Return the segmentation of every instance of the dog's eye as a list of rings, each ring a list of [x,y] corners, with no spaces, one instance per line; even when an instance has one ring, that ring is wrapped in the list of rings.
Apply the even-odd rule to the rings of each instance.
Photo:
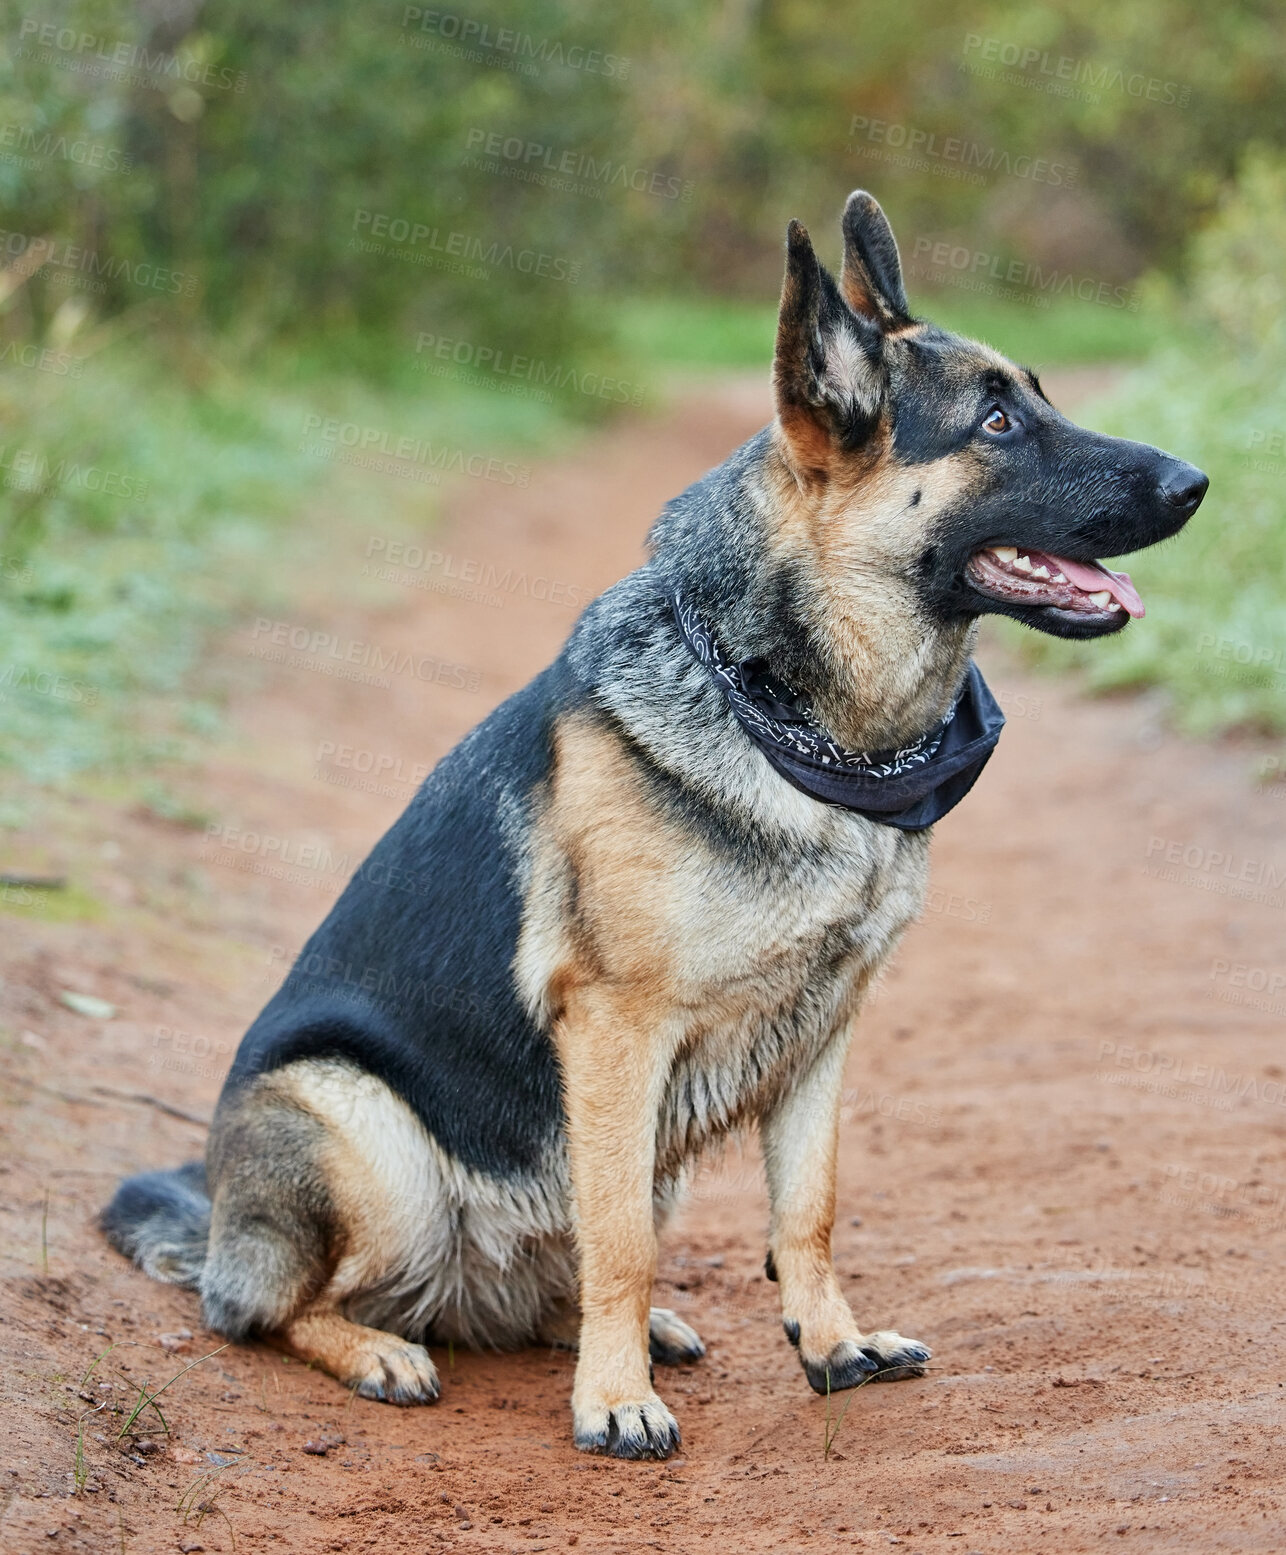
[[[1012,424],[1008,416],[997,406],[991,410],[982,424],[982,429],[993,435],[1000,435],[1009,430]]]

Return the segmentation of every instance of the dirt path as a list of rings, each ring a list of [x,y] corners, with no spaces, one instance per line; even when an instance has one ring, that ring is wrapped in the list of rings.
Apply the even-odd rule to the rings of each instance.
[[[173,825],[101,793],[81,801],[17,798],[6,868],[69,874],[73,886],[42,909],[22,886],[0,903],[0,1113],[8,1143],[0,1177],[0,1550],[116,1552],[256,1551],[800,1551],[1281,1550],[1285,1347],[1280,1292],[1286,1206],[1282,789],[1253,789],[1244,753],[1184,745],[1161,734],[1146,702],[1084,703],[983,653],[1011,726],[977,791],[939,830],[930,905],[860,1025],[849,1070],[835,1255],[860,1321],[925,1337],[936,1351],[929,1378],[854,1393],[825,1457],[826,1403],[809,1393],[762,1274],[766,1201],[753,1147],[707,1169],[663,1254],[657,1298],[697,1324],[710,1348],[704,1364],[661,1380],[684,1430],[684,1458],[644,1467],[582,1458],[569,1445],[570,1357],[438,1355],[446,1389],[435,1409],[407,1412],[347,1398],[335,1382],[256,1347],[228,1348],[174,1384],[161,1402],[172,1435],[115,1440],[142,1381],[157,1385],[219,1342],[200,1330],[195,1297],[146,1281],[102,1245],[92,1219],[117,1174],[198,1155],[208,1115],[235,1042],[363,853],[404,805],[425,766],[556,651],[580,603],[631,566],[659,503],[715,462],[765,418],[762,388],[733,384],[689,400],[660,420],[623,425],[519,486],[479,480],[455,495],[433,559],[389,552],[415,515],[414,487],[371,482],[372,534],[336,540],[322,512],[279,623],[246,622],[213,667],[236,684],[230,730],[201,779],[174,779],[210,826]],[[58,1001],[63,989],[111,1002],[114,1018],[78,1013]],[[175,1506],[218,1498],[199,1526]]]

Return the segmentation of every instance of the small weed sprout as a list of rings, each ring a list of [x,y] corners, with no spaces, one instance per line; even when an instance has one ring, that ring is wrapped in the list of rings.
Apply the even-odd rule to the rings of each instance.
[[[839,1431],[857,1388],[865,1385],[868,1379],[865,1377],[850,1390],[841,1408],[832,1421],[831,1376],[829,1366],[826,1371],[826,1413],[824,1422],[823,1455],[824,1461],[829,1461]]]
[[[185,1526],[200,1527],[206,1516],[213,1512],[221,1517],[228,1529],[234,1553],[236,1549],[235,1529],[225,1510],[218,1503],[218,1498],[224,1487],[222,1483],[216,1484],[216,1480],[228,1465],[223,1465],[199,1474],[182,1494],[175,1508]]]
[[[168,1427],[155,1400],[189,1371],[230,1346],[226,1343],[183,1367],[177,1374],[152,1393],[148,1393],[145,1385],[140,1386],[139,1397],[118,1434],[118,1440],[123,1439],[132,1429],[136,1421],[146,1408],[152,1408],[161,1420],[162,1428],[168,1435]]]

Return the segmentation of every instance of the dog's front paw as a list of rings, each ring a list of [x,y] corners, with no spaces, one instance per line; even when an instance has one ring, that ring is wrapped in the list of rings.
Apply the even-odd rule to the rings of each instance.
[[[810,1386],[818,1393],[823,1395],[861,1385],[870,1380],[878,1368],[878,1362],[870,1356],[854,1341],[844,1340],[834,1346],[826,1356],[820,1359],[811,1358],[801,1350],[800,1359]]]
[[[670,1457],[680,1446],[680,1433],[676,1419],[654,1393],[635,1401],[613,1405],[574,1405],[574,1443],[579,1450],[627,1459],[664,1459]]]
[[[926,1364],[931,1357],[932,1351],[921,1342],[906,1338],[895,1331],[879,1331],[867,1336],[863,1349],[864,1353],[877,1363],[871,1381],[887,1382],[925,1375]]]
[[[706,1353],[705,1346],[696,1331],[680,1319],[674,1311],[655,1307],[650,1309],[649,1324],[649,1351],[652,1360],[663,1365],[676,1365],[694,1362],[701,1359]]]
[[[437,1400],[441,1391],[438,1376],[427,1350],[421,1345],[381,1335],[388,1343],[365,1346],[354,1359],[357,1365],[341,1379],[361,1397],[403,1405],[429,1404]]]
[[[865,1337],[860,1341],[848,1339],[839,1342],[823,1357],[810,1356],[801,1345],[799,1324],[787,1319],[783,1324],[788,1340],[800,1350],[800,1359],[811,1387],[821,1395],[877,1381],[891,1381],[923,1374],[931,1353],[926,1346],[892,1331],[881,1331]]]

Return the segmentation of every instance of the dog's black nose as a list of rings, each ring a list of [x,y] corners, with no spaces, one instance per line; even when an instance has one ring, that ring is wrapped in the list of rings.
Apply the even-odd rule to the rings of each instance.
[[[1209,484],[1208,478],[1199,468],[1179,460],[1169,460],[1159,485],[1160,494],[1167,504],[1190,515],[1196,510],[1204,496]]]

